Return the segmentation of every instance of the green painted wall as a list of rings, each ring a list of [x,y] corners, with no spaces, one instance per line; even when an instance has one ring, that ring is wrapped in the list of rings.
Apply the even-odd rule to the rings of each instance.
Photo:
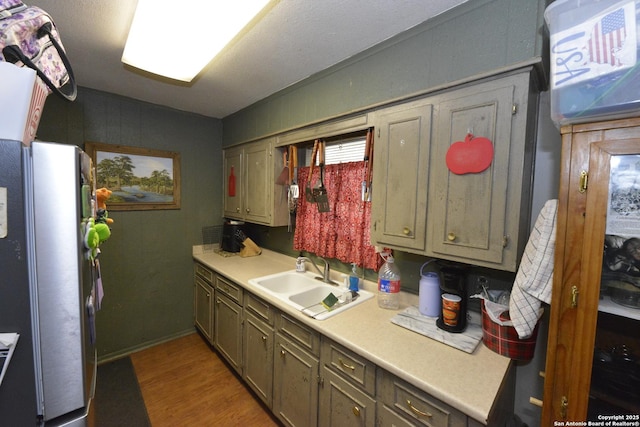
[[[242,142],[370,108],[397,99],[428,92],[480,75],[526,63],[538,63],[543,71],[545,45],[543,11],[548,0],[471,0],[466,3],[384,42],[330,68],[260,101],[236,113],[224,118],[224,146]],[[281,67],[296,67],[294,62]]]
[[[193,245],[201,244],[201,230],[203,226],[221,223],[221,155],[222,125],[220,120],[182,112],[80,87],[78,99],[73,103],[66,103],[51,95],[47,100],[38,133],[39,139],[83,146],[85,141],[149,148],[179,152],[181,157],[181,209],[150,211],[110,211],[109,216],[114,219],[111,238],[102,245],[101,262],[105,295],[102,308],[97,317],[98,355],[100,359],[110,358],[193,330],[193,263],[191,255]]]

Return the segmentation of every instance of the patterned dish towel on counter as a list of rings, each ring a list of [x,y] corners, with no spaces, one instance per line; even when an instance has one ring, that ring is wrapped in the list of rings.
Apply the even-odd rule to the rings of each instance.
[[[529,338],[543,312],[541,301],[550,304],[553,279],[553,273],[556,231],[557,199],[547,200],[539,214],[524,251],[520,266],[517,272],[510,299],[509,310],[511,319],[520,339]]]

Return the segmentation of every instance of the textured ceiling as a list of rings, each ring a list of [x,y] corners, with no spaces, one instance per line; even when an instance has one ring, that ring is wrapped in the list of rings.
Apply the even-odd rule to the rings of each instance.
[[[253,26],[214,59],[204,71],[190,84],[184,85],[143,75],[123,65],[120,60],[136,4],[134,0],[31,0],[28,4],[41,7],[52,15],[70,59],[79,85],[181,110],[218,118],[222,118],[274,93],[346,59],[467,0],[280,0]],[[168,22],[158,27],[157,43],[161,43],[164,37],[181,37],[190,44],[188,26]],[[206,19],[183,7],[189,2],[177,2],[176,13],[187,18],[191,25],[207,25]],[[180,52],[167,52],[166,60],[180,61]]]

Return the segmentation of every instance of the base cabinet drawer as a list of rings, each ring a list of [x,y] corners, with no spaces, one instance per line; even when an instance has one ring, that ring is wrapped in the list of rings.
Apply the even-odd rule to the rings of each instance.
[[[372,396],[376,393],[375,387],[376,377],[376,366],[371,362],[327,338],[322,337],[321,358],[322,365],[344,378],[350,383]]]
[[[408,421],[412,425],[434,427],[467,427],[467,416],[450,406],[429,395],[408,383],[383,370],[378,369],[379,413],[385,405],[387,410],[394,412],[399,417]]]
[[[416,424],[404,418],[398,413],[394,411],[394,409],[390,408],[383,403],[379,403],[377,410],[377,427],[415,427]]]
[[[308,327],[284,313],[281,313],[276,319],[276,328],[279,333],[286,337],[294,343],[315,356],[319,358],[320,348],[320,334],[316,331]]]

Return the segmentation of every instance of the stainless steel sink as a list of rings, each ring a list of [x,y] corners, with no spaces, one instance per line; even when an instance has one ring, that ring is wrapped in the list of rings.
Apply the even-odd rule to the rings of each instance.
[[[318,279],[316,274],[311,272],[301,273],[293,270],[248,280],[250,284],[259,288],[288,305],[297,309],[305,314],[318,320],[322,320],[335,315],[367,300],[373,298],[374,294],[364,290],[360,290],[357,296],[350,299],[351,293],[343,286],[331,286]],[[322,302],[331,292],[339,300],[330,310],[323,306]]]

